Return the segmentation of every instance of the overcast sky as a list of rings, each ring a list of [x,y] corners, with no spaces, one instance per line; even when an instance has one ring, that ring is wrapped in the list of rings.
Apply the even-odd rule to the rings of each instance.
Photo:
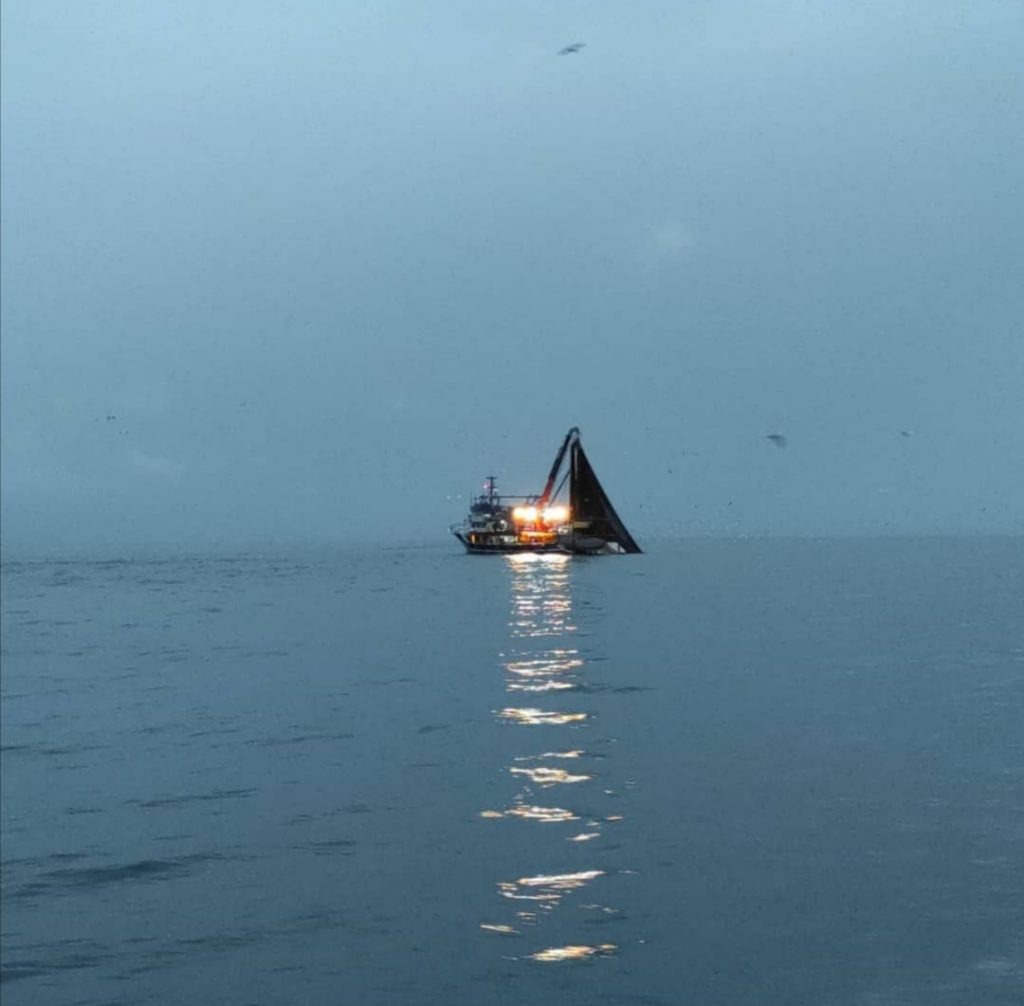
[[[1022,0],[789,2],[785,0],[277,2],[4,0],[3,9],[3,488],[5,540],[13,544],[144,543],[373,538],[437,541],[491,471],[509,491],[537,492],[565,429],[577,423],[597,471],[629,527],[642,534],[1024,531],[1024,9]]]

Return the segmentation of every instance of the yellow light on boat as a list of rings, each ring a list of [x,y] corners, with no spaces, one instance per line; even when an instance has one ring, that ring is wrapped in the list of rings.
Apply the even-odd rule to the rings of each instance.
[[[536,507],[529,506],[514,507],[513,514],[513,519],[518,522],[531,523],[536,521],[538,515]]]
[[[543,513],[544,521],[549,524],[562,524],[568,521],[569,515],[569,508],[565,506],[554,506],[545,509]]]

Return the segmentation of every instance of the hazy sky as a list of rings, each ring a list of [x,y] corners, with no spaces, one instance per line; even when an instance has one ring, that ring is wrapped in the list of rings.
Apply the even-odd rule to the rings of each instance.
[[[436,541],[490,471],[511,491],[537,491],[565,428],[578,423],[594,466],[635,533],[1024,532],[1024,0],[774,0],[338,2],[5,0],[3,7],[3,532],[8,543],[191,542],[385,537]],[[576,40],[587,44],[578,55],[555,55]],[[783,451],[764,438],[777,431],[789,438]]]

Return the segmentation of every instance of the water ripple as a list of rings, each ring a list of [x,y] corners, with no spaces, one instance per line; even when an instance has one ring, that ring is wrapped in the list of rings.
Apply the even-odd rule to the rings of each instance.
[[[68,867],[44,872],[35,879],[17,889],[11,897],[28,898],[42,894],[94,889],[129,882],[144,882],[165,880],[193,872],[201,866],[224,858],[220,853],[198,853],[165,859],[144,859],[116,865],[97,867]]]
[[[152,799],[143,801],[131,800],[126,803],[135,804],[146,809],[173,807],[197,802],[247,798],[258,791],[254,788],[240,789],[218,790],[213,792]]]

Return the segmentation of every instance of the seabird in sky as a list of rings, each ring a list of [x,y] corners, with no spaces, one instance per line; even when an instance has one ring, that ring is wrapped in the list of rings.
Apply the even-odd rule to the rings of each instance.
[[[787,439],[784,435],[777,433],[766,435],[766,439],[772,442],[777,447],[781,449],[786,448],[787,444]]]
[[[577,42],[566,46],[559,50],[558,55],[566,55],[578,53],[586,44],[581,42]]]

